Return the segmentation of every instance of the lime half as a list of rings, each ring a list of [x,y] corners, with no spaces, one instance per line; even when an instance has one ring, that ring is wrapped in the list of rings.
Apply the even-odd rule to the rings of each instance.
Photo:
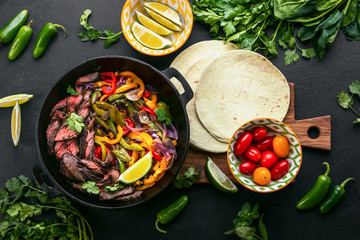
[[[233,193],[237,193],[238,189],[234,183],[224,174],[216,164],[212,161],[210,157],[207,156],[207,159],[205,167],[205,173],[209,181],[218,189],[224,192]]]
[[[11,95],[0,99],[0,107],[12,107],[16,105],[16,102],[19,102],[19,104],[22,104],[30,100],[33,96],[32,94],[17,94],[15,95]]]
[[[11,119],[11,133],[14,146],[17,146],[19,142],[20,137],[21,125],[21,113],[20,109],[19,102],[17,101],[13,109]]]
[[[134,164],[126,170],[121,174],[118,180],[126,184],[130,184],[140,179],[146,175],[148,173],[152,166],[152,154],[150,150],[149,152],[140,159]]]

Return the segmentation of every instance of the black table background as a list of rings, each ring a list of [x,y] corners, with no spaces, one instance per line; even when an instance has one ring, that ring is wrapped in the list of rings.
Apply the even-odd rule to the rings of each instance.
[[[265,194],[254,193],[239,185],[239,192],[235,194],[226,194],[218,191],[210,185],[197,185],[188,190],[167,190],[155,198],[142,205],[120,210],[109,210],[93,209],[74,203],[92,225],[96,239],[237,239],[237,236],[225,236],[224,232],[232,228],[232,221],[243,203],[247,201],[260,204],[270,239],[333,239],[359,239],[360,233],[360,173],[360,149],[359,145],[360,127],[351,123],[357,117],[350,111],[345,111],[338,106],[336,96],[341,90],[345,90],[352,81],[359,80],[360,69],[359,65],[360,49],[360,42],[347,41],[341,31],[323,61],[300,59],[298,63],[288,66],[284,65],[283,56],[284,52],[279,49],[279,55],[271,60],[283,73],[289,82],[295,82],[296,120],[331,114],[332,120],[332,151],[325,151],[303,148],[303,162],[295,183],[278,192]],[[160,70],[166,69],[177,55],[187,47],[197,42],[210,39],[207,26],[195,23],[190,37],[181,49],[174,53],[163,57],[154,57],[143,55],[132,48],[121,34],[120,41],[105,49],[102,41],[83,43],[76,35],[81,29],[79,18],[85,9],[91,9],[93,13],[89,21],[100,30],[111,29],[115,32],[121,31],[120,16],[124,1],[106,0],[102,1],[68,0],[59,1],[31,0],[0,0],[0,28],[4,25],[18,12],[23,9],[29,9],[29,20],[33,19],[33,36],[29,45],[21,56],[12,63],[6,58],[10,44],[0,46],[0,97],[20,93],[32,93],[35,98],[21,106],[22,116],[22,128],[19,146],[15,148],[11,140],[10,125],[11,108],[0,109],[0,186],[3,187],[7,179],[21,175],[32,176],[31,169],[39,161],[35,141],[35,126],[41,103],[51,86],[72,68],[87,59],[105,55],[120,55],[133,57],[151,64]],[[323,161],[329,162],[331,167],[330,175],[335,185],[351,176],[358,179],[346,186],[347,193],[340,206],[327,216],[321,216],[316,209],[302,213],[295,209],[296,203],[311,187],[319,175],[324,173]],[[61,30],[41,59],[33,60],[32,49],[36,36],[45,22],[59,23],[66,27],[69,36],[64,40]],[[180,217],[162,228],[168,230],[168,234],[162,234],[156,231],[154,225],[157,212],[185,193],[190,197],[188,205]],[[356,110],[360,106],[356,100]]]

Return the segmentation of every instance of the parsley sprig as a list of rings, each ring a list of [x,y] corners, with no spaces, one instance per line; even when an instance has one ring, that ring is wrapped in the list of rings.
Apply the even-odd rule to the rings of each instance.
[[[81,15],[80,20],[80,25],[81,25],[87,30],[83,30],[78,33],[78,35],[81,39],[81,40],[85,42],[90,41],[94,41],[98,39],[102,39],[107,41],[104,42],[104,47],[107,48],[113,43],[117,42],[119,40],[119,36],[122,32],[121,30],[120,32],[115,34],[112,30],[104,30],[101,34],[101,31],[93,26],[89,23],[88,24],[88,19],[92,12],[92,11],[88,9],[84,11],[83,15]],[[103,35],[105,36],[100,36]]]
[[[355,110],[352,106],[354,102],[354,96],[356,96],[360,97],[360,82],[357,80],[356,80],[349,85],[349,90],[351,94],[350,96],[346,91],[342,90],[337,96],[338,102],[341,107],[345,109],[351,109],[359,118],[358,118],[352,123],[360,123],[360,114]]]
[[[22,175],[17,178],[11,178],[5,184],[5,188],[0,188],[0,207],[1,211],[0,230],[0,239],[29,239],[33,240],[40,239],[61,239],[65,240],[76,239],[93,240],[93,235],[91,227],[88,222],[70,203],[65,196],[51,197],[46,194],[36,182],[35,187],[29,178]],[[52,210],[56,214],[56,218],[49,220],[49,214]],[[39,222],[38,219],[47,219]],[[35,216],[40,216],[40,218],[35,218]]]
[[[195,182],[199,180],[201,175],[201,171],[196,172],[195,168],[194,167],[190,167],[184,172],[184,176],[182,178],[179,173],[174,180],[174,187],[176,187],[178,189],[186,188],[190,188]]]

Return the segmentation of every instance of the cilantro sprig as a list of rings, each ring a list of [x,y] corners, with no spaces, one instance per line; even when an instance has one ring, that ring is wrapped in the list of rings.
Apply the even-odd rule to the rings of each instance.
[[[82,189],[83,189],[92,194],[95,194],[96,195],[100,193],[99,187],[98,187],[94,181],[88,181],[84,183],[83,182]]]
[[[241,210],[237,213],[238,218],[233,219],[234,228],[224,233],[227,235],[231,234],[235,234],[242,239],[247,240],[259,239],[260,240],[268,240],[268,236],[266,228],[263,222],[263,215],[260,215],[259,210],[259,205],[251,206],[251,203],[247,202],[242,205]],[[258,224],[258,235],[257,232],[257,228],[253,225],[253,221],[259,219]]]
[[[104,42],[104,47],[107,48],[113,43],[117,42],[119,39],[119,35],[123,32],[116,33],[116,34],[109,29],[110,30],[105,30],[102,32],[98,29],[93,26],[89,23],[88,24],[88,19],[92,12],[92,11],[88,9],[84,11],[83,15],[81,15],[80,20],[80,25],[81,25],[86,29],[79,32],[78,35],[81,39],[81,40],[85,42],[90,41],[94,41],[98,39],[102,39],[107,41]]]
[[[174,187],[176,187],[178,189],[186,188],[190,188],[195,182],[199,180],[201,175],[201,171],[196,172],[195,168],[194,167],[190,167],[184,172],[184,176],[182,178],[179,173],[174,180]]]
[[[76,96],[80,94],[80,93],[73,88],[72,89],[71,85],[68,85],[67,92],[68,93],[73,96]]]
[[[67,118],[66,123],[67,124],[69,129],[75,131],[79,132],[79,134],[82,130],[82,129],[86,127],[84,123],[82,123],[83,119],[82,116],[80,116],[75,113],[71,113],[71,116],[68,116],[68,120]]]
[[[354,102],[354,97],[357,95],[360,99],[360,82],[357,80],[356,80],[349,85],[349,90],[351,94],[350,96],[346,91],[342,91],[337,95],[338,103],[342,108],[346,109],[350,109],[359,117],[352,123],[360,123],[360,115],[352,106]]]
[[[86,219],[72,206],[70,202],[65,196],[51,197],[46,194],[36,182],[35,186],[28,177],[22,175],[17,178],[11,178],[5,184],[5,188],[0,188],[0,207],[1,211],[0,228],[0,239],[76,239],[93,240],[93,235],[91,227]],[[50,220],[49,217],[51,212],[54,212],[54,218]],[[47,219],[40,222],[39,219]]]

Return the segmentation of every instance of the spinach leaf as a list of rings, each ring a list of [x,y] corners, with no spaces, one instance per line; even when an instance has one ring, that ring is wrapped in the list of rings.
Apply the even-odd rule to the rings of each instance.
[[[345,27],[342,28],[342,30],[347,40],[360,40],[360,26],[358,18],[359,20],[360,18],[360,12],[358,16],[352,23],[351,23]]]
[[[275,0],[273,1],[274,7],[274,15],[282,20],[286,19],[290,19],[309,14],[314,12],[318,9],[317,8],[316,0],[294,0],[290,1],[286,0]]]
[[[342,27],[348,26],[351,23],[355,20],[357,19],[358,11],[358,0],[350,0],[349,5],[346,6],[344,10],[345,13],[344,18],[342,23]]]

